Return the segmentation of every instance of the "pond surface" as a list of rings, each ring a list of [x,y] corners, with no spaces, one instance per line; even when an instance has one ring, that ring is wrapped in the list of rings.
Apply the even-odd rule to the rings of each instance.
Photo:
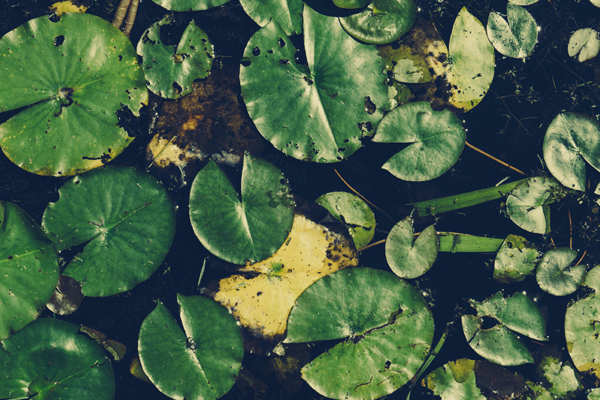
[[[338,175],[397,222],[411,213],[408,203],[453,195],[496,185],[503,180],[513,181],[524,177],[466,147],[455,167],[435,180],[419,183],[403,182],[380,168],[382,164],[406,145],[375,143],[366,138],[362,147],[347,160],[333,164],[306,163],[286,156],[261,137],[247,114],[239,87],[239,67],[246,42],[259,27],[247,16],[238,1],[233,1],[204,12],[174,13],[174,41],[192,18],[209,36],[216,55],[210,78],[196,84],[187,101],[164,101],[153,96],[139,118],[123,115],[120,122],[137,140],[111,164],[134,166],[146,170],[150,165],[145,148],[156,133],[176,134],[178,126],[201,115],[198,140],[207,154],[229,154],[243,148],[268,160],[284,173],[295,195],[310,201],[329,191],[351,191]],[[600,10],[588,1],[542,0],[528,8],[540,27],[537,46],[525,62],[496,54],[495,76],[487,96],[472,110],[459,116],[466,128],[468,142],[531,176],[547,173],[542,162],[542,141],[549,123],[559,112],[572,111],[599,117],[600,56],[582,64],[567,56],[567,44],[572,32],[584,26],[600,31]],[[128,292],[105,298],[85,298],[79,311],[63,319],[104,332],[110,338],[125,344],[129,348],[124,360],[113,363],[117,381],[116,399],[156,399],[167,398],[150,385],[133,378],[128,371],[130,360],[136,355],[138,328],[159,299],[172,310],[176,310],[176,294],[199,295],[198,280],[204,259],[209,258],[201,284],[229,275],[217,259],[203,248],[190,226],[187,200],[192,179],[206,161],[190,162],[183,178],[179,169],[158,170],[154,165],[148,170],[164,183],[178,207],[178,223],[175,241],[165,261],[150,279]],[[458,358],[481,359],[466,343],[460,323],[460,314],[471,313],[468,299],[484,300],[500,290],[507,294],[522,292],[535,299],[546,318],[549,342],[533,344],[532,353],[541,354],[544,347],[554,347],[568,360],[564,332],[564,313],[568,303],[584,295],[583,289],[559,299],[540,290],[532,276],[517,284],[499,284],[492,277],[495,254],[440,253],[430,272],[413,281],[430,302],[437,329],[434,341],[438,340],[449,322],[449,338],[428,371]],[[581,262],[591,267],[599,262],[597,207],[586,200],[580,203],[575,196],[552,206],[552,231],[546,236],[527,233],[504,216],[501,199],[433,218],[417,218],[414,231],[421,231],[434,222],[437,230],[503,238],[510,234],[522,235],[545,251],[554,247],[571,247],[586,255]],[[246,352],[241,377],[225,399],[316,399],[323,398],[300,379],[297,368],[324,349],[319,345],[285,361],[292,368],[289,374],[273,356]],[[65,178],[42,177],[23,172],[0,153],[0,199],[20,205],[38,224],[48,203],[56,201]],[[418,0],[419,16],[432,21],[447,44],[455,17],[464,6],[485,25],[490,11],[506,12],[506,0],[449,1]],[[0,36],[30,19],[45,14],[49,2],[4,0],[0,6]],[[146,28],[169,12],[149,1],[143,0],[130,38],[135,45]],[[360,252],[359,265],[388,270],[383,244]],[[111,20],[118,1],[86,1],[90,13]],[[373,242],[386,238],[394,224],[383,213],[374,210],[378,226]],[[538,381],[534,365],[508,369],[522,374],[529,380]],[[224,167],[229,176],[239,176],[242,165],[234,160]],[[600,174],[587,167],[592,189],[600,180]],[[428,398],[427,392],[415,389],[411,398]],[[407,391],[400,390],[387,398],[404,399]],[[585,387],[593,387],[593,379],[583,378]],[[1,123],[15,113],[0,114]],[[53,315],[47,310],[41,317]]]

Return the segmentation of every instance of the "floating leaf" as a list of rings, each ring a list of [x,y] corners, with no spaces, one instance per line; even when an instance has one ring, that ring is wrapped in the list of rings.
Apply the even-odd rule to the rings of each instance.
[[[598,32],[590,28],[583,28],[574,32],[569,41],[568,48],[568,52],[569,56],[574,57],[579,54],[578,61],[583,62],[595,58],[600,50],[600,38]]]
[[[508,197],[506,203],[507,214],[513,222],[523,229],[530,232],[544,234],[550,232],[550,210],[548,205],[554,202],[560,187],[554,180],[542,177],[534,177],[522,183],[514,189]]]
[[[60,275],[58,283],[53,293],[46,306],[51,311],[55,314],[62,315],[69,315],[75,312],[80,306],[83,300],[83,295],[80,283],[74,279],[68,276]]]
[[[538,2],[540,0],[509,0],[510,3],[521,6],[525,6],[533,4]]]
[[[151,0],[155,3],[168,10],[181,12],[206,10],[215,7],[222,5],[230,1],[231,0]]]
[[[29,398],[76,400],[86,399],[113,400],[115,391],[115,381],[112,367],[102,347],[96,342],[83,335],[78,335],[79,326],[59,319],[38,319],[8,339],[1,341],[0,362],[0,398],[5,399]]]
[[[375,47],[357,42],[344,31],[336,18],[319,14],[306,5],[303,12],[304,24],[304,44],[308,65],[298,64],[295,60],[297,50],[276,21],[271,22],[256,32],[247,44],[244,54],[251,64],[241,67],[240,75],[241,91],[249,113],[260,133],[279,150],[300,160],[323,162],[337,162],[349,156],[362,146],[360,138],[370,136],[381,118],[387,95],[387,86],[383,84],[385,77],[382,73],[382,62]]]
[[[133,139],[120,125],[116,112],[123,107],[128,107],[135,116],[148,97],[142,69],[138,66],[137,57],[129,39],[110,23],[94,15],[67,13],[60,17],[60,22],[51,22],[46,15],[31,20],[5,35],[0,41],[0,52],[3,56],[0,62],[0,111],[6,111],[26,107],[0,126],[0,146],[9,159],[23,169],[36,174],[58,176],[75,175],[105,164],[122,152]]]
[[[243,355],[243,343],[240,330],[231,314],[223,307],[212,300],[199,296],[185,296],[177,294],[183,331],[162,303],[158,303],[156,308],[146,317],[140,329],[138,347],[140,362],[148,378],[161,392],[172,398],[194,400],[209,399],[213,400],[223,396],[229,391],[235,382],[241,367]]]
[[[286,239],[292,226],[294,211],[294,202],[287,182],[281,172],[273,165],[262,159],[246,154],[244,158],[241,183],[241,199],[219,166],[212,159],[197,175],[192,184],[189,203],[191,223],[195,233],[203,245],[213,254],[231,263],[242,264],[264,260],[277,251]]]
[[[406,33],[413,25],[415,21],[417,12],[417,8],[413,0],[373,0],[371,4],[362,12],[345,17],[339,19],[342,26],[350,35],[363,42],[375,44],[386,44],[394,41]]]
[[[291,312],[288,323],[288,333],[284,343],[293,343],[340,339],[346,339],[313,360],[302,368],[302,377],[321,395],[338,399],[373,399],[382,397],[395,391],[410,380],[416,373],[429,353],[433,337],[434,327],[432,315],[422,295],[408,283],[388,272],[367,268],[355,268],[337,272],[317,281],[302,293]]]
[[[348,9],[354,9],[364,7],[368,5],[373,0],[333,0],[333,3],[338,7]]]
[[[576,190],[583,191],[586,185],[585,160],[596,170],[600,170],[600,123],[594,118],[589,115],[571,112],[557,114],[548,127],[544,138],[543,147],[544,160],[550,172],[562,185]]]
[[[540,363],[539,368],[542,372],[543,377],[547,380],[550,385],[548,391],[552,398],[567,399],[572,398],[578,394],[583,390],[583,386],[580,381],[582,376],[573,368],[572,362],[568,361],[564,363],[553,357],[549,356],[541,360]]]
[[[303,4],[302,0],[239,0],[245,11],[258,25],[262,27],[268,24],[272,19],[277,21],[288,37],[289,36],[302,33],[302,18]]]
[[[235,317],[256,336],[270,340],[282,338],[286,329],[289,312],[299,295],[315,281],[328,274],[349,266],[356,266],[358,262],[357,254],[351,243],[350,239],[313,222],[301,215],[296,215],[290,234],[284,245],[270,258],[242,269],[240,275],[234,275],[218,282],[218,288],[212,294],[215,300],[231,310]]]
[[[174,23],[173,17],[167,15],[145,31],[137,46],[137,54],[143,58],[142,64],[148,88],[161,97],[171,99],[182,97],[192,92],[192,82],[196,79],[206,78],[210,73],[214,57],[212,45],[206,33],[192,21],[187,26],[177,46],[168,46],[161,42],[161,29]]]
[[[586,269],[585,265],[571,266],[577,256],[577,251],[567,248],[558,248],[550,250],[544,254],[537,267],[536,280],[541,289],[548,293],[557,296],[564,296],[575,292],[583,281],[586,273]]]
[[[536,22],[529,12],[524,8],[509,2],[507,5],[507,21],[498,13],[494,12],[490,13],[487,26],[487,34],[490,41],[497,51],[506,56],[516,58],[525,58],[530,55],[537,41],[538,32]]]
[[[356,248],[360,249],[370,243],[375,233],[376,222],[374,214],[368,205],[360,197],[344,192],[331,192],[323,195],[316,199],[315,202],[325,208],[337,219],[346,224],[353,239]]]
[[[494,279],[502,283],[521,282],[527,275],[532,275],[541,255],[533,243],[528,242],[525,238],[515,235],[508,235],[502,244],[496,256],[494,264],[494,271],[493,275]]]
[[[0,340],[7,338],[37,318],[51,297],[59,277],[58,255],[51,241],[37,224],[20,208],[13,203],[0,201],[0,277]]]
[[[387,170],[400,179],[417,182],[430,180],[438,177],[450,169],[458,160],[463,150],[466,139],[466,135],[459,118],[448,110],[440,111],[432,110],[430,104],[426,102],[415,102],[396,108],[386,115],[381,122],[373,139],[374,142],[391,143],[412,143],[408,147],[396,154],[385,163],[382,168]]]
[[[403,58],[396,61],[396,64],[393,68],[394,80],[407,83],[422,83],[431,81],[432,79],[429,69],[424,59],[417,55],[413,55],[409,53]]]
[[[175,206],[160,183],[149,174],[133,168],[120,166],[91,171],[85,175],[74,177],[59,189],[60,200],[49,204],[43,215],[42,226],[53,240],[60,252],[78,245],[86,244],[83,251],[75,256],[62,273],[80,282],[83,294],[87,296],[108,296],[129,290],[152,275],[165,258],[173,241],[176,222]]]
[[[422,231],[418,237],[414,241],[412,219],[408,217],[395,225],[390,232],[385,243],[385,250],[387,262],[394,273],[401,278],[413,279],[425,274],[431,267],[437,257],[438,249],[438,236],[433,225],[431,225]]]

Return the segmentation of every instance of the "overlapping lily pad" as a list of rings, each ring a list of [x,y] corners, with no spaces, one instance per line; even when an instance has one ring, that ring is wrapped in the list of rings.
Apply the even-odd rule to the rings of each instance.
[[[371,3],[372,0],[333,0],[333,2],[337,7],[349,9],[354,9],[364,7]]]
[[[322,162],[336,162],[348,157],[362,146],[361,137],[372,135],[382,115],[382,111],[387,99],[387,88],[384,84],[383,64],[375,47],[357,42],[344,31],[336,18],[319,14],[305,4],[303,13],[304,43],[307,65],[299,64],[295,60],[297,49],[276,21],[272,21],[256,32],[247,44],[244,55],[249,65],[242,64],[240,72],[241,91],[249,113],[260,133],[279,150],[300,160]]]
[[[513,222],[523,229],[530,232],[542,234],[547,234],[550,230],[550,212],[549,205],[561,197],[560,185],[555,181],[551,179],[543,177],[534,177],[520,184],[512,190],[506,201],[507,214]]]
[[[537,41],[538,32],[536,22],[530,13],[524,8],[509,2],[507,5],[507,21],[498,13],[492,12],[489,17],[487,27],[487,31],[488,37],[495,49],[504,55],[514,58],[525,58],[530,55]]]
[[[117,111],[123,107],[128,108],[137,116],[142,105],[148,98],[143,71],[138,65],[137,56],[128,38],[108,22],[94,15],[74,13],[61,15],[59,22],[52,22],[45,16],[31,20],[5,35],[0,42],[0,110],[5,111],[26,107],[0,126],[0,147],[9,159],[23,169],[36,174],[58,176],[74,175],[103,165],[121,153],[133,139],[118,123]]]
[[[160,265],[166,256],[174,238],[176,221],[175,206],[160,183],[150,175],[136,169],[127,167],[107,167],[73,178],[59,189],[60,198],[57,202],[49,204],[44,213],[42,226],[60,251],[85,243],[84,251],[74,256],[63,272],[81,283],[84,296],[107,296],[129,290],[149,277]]]
[[[191,187],[189,204],[192,227],[200,241],[210,252],[226,261],[236,264],[244,264],[263,260],[274,254],[286,240],[292,226],[294,211],[294,201],[287,182],[281,172],[273,165],[262,159],[246,154],[244,158],[241,185],[241,199],[218,165],[212,159],[197,175]]]
[[[246,13],[261,27],[267,25],[272,19],[277,21],[280,26],[288,36],[302,33],[302,22],[303,0],[239,0]]]
[[[395,225],[390,232],[385,243],[386,258],[389,265],[393,272],[400,277],[410,279],[416,278],[427,272],[433,264],[437,256],[439,244],[438,237],[433,224],[423,230],[415,240],[411,218],[409,216]]]
[[[142,64],[148,88],[159,96],[170,99],[179,98],[192,92],[192,82],[196,79],[206,78],[210,73],[214,57],[212,45],[206,33],[192,21],[187,26],[177,46],[167,46],[162,42],[160,29],[173,23],[173,17],[168,15],[161,20],[152,25],[144,34],[137,45],[137,52],[143,59]]]

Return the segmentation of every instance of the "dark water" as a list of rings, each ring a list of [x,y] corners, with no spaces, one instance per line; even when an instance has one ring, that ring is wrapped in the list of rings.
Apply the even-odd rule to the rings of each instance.
[[[496,72],[490,91],[476,108],[460,117],[464,122],[469,142],[530,175],[542,172],[541,145],[547,125],[558,112],[573,111],[595,115],[600,114],[596,106],[600,100],[600,58],[581,64],[567,57],[567,43],[572,32],[582,26],[600,30],[600,10],[587,1],[542,0],[528,8],[541,28],[534,54],[524,62],[496,55]],[[381,165],[404,146],[367,142],[346,161],[333,165],[305,163],[285,156],[265,141],[260,155],[281,169],[289,181],[294,194],[310,200],[330,191],[349,191],[336,174],[335,168],[350,185],[398,221],[410,213],[407,203],[465,192],[495,185],[506,177],[513,181],[522,177],[469,149],[465,149],[459,161],[449,172],[431,182],[417,183],[402,182],[381,169]],[[64,319],[105,332],[108,337],[128,345],[128,353],[123,361],[113,363],[117,381],[116,399],[152,399],[167,398],[151,386],[131,377],[128,371],[129,360],[136,355],[138,327],[158,299],[175,311],[175,293],[187,295],[199,294],[197,283],[203,259],[210,256],[194,236],[188,219],[187,200],[190,191],[188,186],[170,192],[179,207],[177,237],[165,262],[150,279],[129,292],[107,298],[86,298],[80,310]],[[550,344],[564,350],[564,311],[568,302],[580,296],[579,292],[565,298],[557,298],[540,291],[532,277],[517,285],[500,285],[492,279],[494,254],[454,254],[442,253],[430,271],[414,283],[428,295],[437,326],[436,340],[450,321],[450,336],[430,370],[457,358],[481,359],[466,345],[458,316],[469,309],[467,299],[482,300],[503,289],[507,295],[521,290],[539,299],[538,304],[547,317]],[[235,80],[245,43],[258,28],[245,14],[238,1],[232,1],[223,6],[203,12],[175,13],[176,26],[183,29],[192,18],[207,33],[215,47],[216,63]],[[510,234],[522,235],[546,250],[551,247],[549,238],[524,232],[499,212],[500,200],[431,219],[416,220],[415,230],[420,231],[435,221],[437,231],[450,231],[503,238]],[[226,398],[309,399],[322,398],[296,376],[286,381],[278,380],[272,358],[246,353],[242,376]],[[24,172],[0,154],[0,199],[16,203],[39,223],[47,203],[58,200],[57,190],[66,179],[35,176]],[[582,236],[593,234],[578,227],[592,215],[587,203],[567,202],[553,206],[551,236],[557,246],[569,246],[569,226],[567,209],[571,212],[573,229],[573,248],[589,251],[583,261],[591,266],[598,262],[598,245]],[[506,12],[506,1],[442,1],[419,1],[420,16],[433,20],[447,44],[454,19],[464,5],[484,24],[490,11]],[[28,20],[44,14],[49,1],[0,0],[0,31],[2,35]],[[147,168],[144,149],[151,136],[149,132],[150,120],[147,110],[139,119],[123,118],[123,124],[137,136],[133,144],[112,163]],[[136,44],[146,28],[163,17],[168,12],[146,0],[141,3],[131,39]],[[387,269],[383,245],[360,253],[360,265]],[[117,0],[87,1],[90,13],[111,20]],[[374,241],[385,238],[394,224],[376,210],[378,229]],[[203,278],[204,283],[225,276],[224,272],[209,267]],[[537,380],[533,366],[508,369],[522,373],[530,380]],[[589,171],[593,188],[600,179],[598,172]],[[388,397],[403,399],[406,393],[400,391]],[[11,115],[0,114],[0,123]],[[231,168],[230,174],[239,173],[239,169]],[[541,350],[532,344],[531,351]],[[318,346],[311,355],[318,355]]]

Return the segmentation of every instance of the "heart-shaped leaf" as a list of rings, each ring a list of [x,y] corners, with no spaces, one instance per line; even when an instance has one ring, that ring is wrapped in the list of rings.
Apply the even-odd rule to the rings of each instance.
[[[178,325],[176,321],[162,303],[158,303],[156,308],[146,317],[140,329],[138,347],[140,361],[147,376],[158,389],[169,397],[194,400],[207,399],[213,400],[223,396],[229,391],[237,379],[243,358],[243,343],[240,330],[233,316],[223,307],[217,303],[201,296],[185,296],[177,294],[183,331]]]
[[[0,126],[0,146],[10,160],[27,171],[42,175],[74,175],[103,165],[121,153],[133,139],[120,125],[116,112],[126,106],[136,115],[148,97],[142,69],[138,66],[137,57],[129,39],[109,22],[93,15],[68,13],[61,16],[59,22],[52,22],[45,16],[31,20],[4,36],[0,41],[0,52],[3,56],[0,62],[0,110],[5,111],[27,107]]]
[[[282,174],[276,167],[262,159],[246,154],[243,163],[241,190],[241,199],[223,172],[213,160],[198,173],[192,184],[189,203],[191,223],[195,233],[201,242],[211,253],[231,263],[242,264],[264,260],[274,254],[286,239],[292,226],[294,211],[294,202],[287,182]]]
[[[509,2],[507,5],[507,21],[498,13],[494,12],[490,13],[487,26],[487,34],[490,41],[497,51],[506,56],[516,58],[525,58],[530,55],[537,41],[538,32],[536,22],[529,12],[524,8]]]
[[[544,254],[537,267],[536,278],[538,284],[542,290],[556,296],[564,296],[572,293],[579,288],[586,274],[586,266],[582,264],[575,266],[571,266],[577,256],[577,251],[567,248],[559,248],[550,250]]]
[[[600,40],[598,32],[590,28],[584,28],[576,30],[569,40],[568,51],[569,56],[574,57],[578,55],[578,62],[584,62],[593,58],[596,57],[600,50]]]
[[[214,56],[212,45],[206,33],[192,21],[187,26],[177,46],[167,46],[161,42],[161,28],[168,26],[173,23],[173,17],[168,15],[161,20],[152,25],[144,34],[138,43],[137,48],[137,54],[143,58],[142,65],[148,87],[151,91],[164,98],[173,99],[181,97],[192,92],[192,81],[205,78],[210,74]]]
[[[507,199],[506,204],[507,213],[511,220],[524,230],[535,233],[545,234],[550,231],[550,212],[549,205],[555,201],[560,194],[560,187],[556,181],[542,177],[535,177],[523,182],[513,189]]]
[[[290,36],[302,33],[302,22],[303,0],[239,0],[245,11],[258,25],[262,27],[268,24],[272,19],[276,20],[287,36]]]
[[[52,242],[35,222],[21,209],[12,203],[0,201],[0,277],[0,340],[7,338],[37,318],[40,312],[51,297],[58,280],[59,274],[58,255]]]
[[[525,238],[515,235],[508,235],[502,244],[496,256],[494,264],[494,271],[493,275],[494,279],[502,283],[519,282],[525,279],[525,276],[532,275],[540,257],[540,253],[535,247],[533,243],[527,242]]]
[[[150,175],[137,169],[126,167],[108,167],[73,178],[59,189],[60,198],[57,202],[49,204],[43,215],[42,226],[54,241],[60,251],[85,243],[83,251],[74,257],[63,272],[81,283],[84,296],[108,296],[129,290],[148,278],[160,265],[168,252],[174,237],[176,221],[175,206],[160,183]]]
[[[583,191],[586,185],[585,160],[594,168],[600,171],[600,123],[594,118],[586,114],[568,112],[557,115],[551,122],[548,127],[544,138],[543,147],[544,160],[549,170],[558,181],[565,186],[576,190]]]
[[[440,111],[434,111],[428,102],[415,102],[396,108],[386,115],[381,122],[373,139],[374,142],[391,143],[412,143],[408,147],[396,154],[385,163],[382,168],[387,170],[400,179],[408,181],[427,181],[438,177],[450,169],[458,160],[465,145],[466,135],[459,118],[448,110]]]
[[[410,279],[416,278],[426,273],[432,266],[437,256],[439,244],[438,241],[438,236],[433,225],[431,225],[422,231],[418,237],[414,240],[412,220],[409,216],[395,225],[390,232],[386,240],[385,245],[386,258],[389,265],[393,272],[400,277]]]
[[[301,160],[323,162],[335,162],[346,158],[362,146],[361,137],[371,135],[382,116],[382,110],[387,98],[387,88],[384,84],[383,63],[374,46],[359,43],[347,34],[340,25],[337,18],[321,15],[305,5],[303,14],[304,22],[304,43],[307,65],[298,64],[295,60],[297,50],[276,21],[271,22],[256,32],[247,44],[244,55],[251,63],[247,66],[242,65],[240,72],[241,91],[249,113],[260,133],[280,151]]]

